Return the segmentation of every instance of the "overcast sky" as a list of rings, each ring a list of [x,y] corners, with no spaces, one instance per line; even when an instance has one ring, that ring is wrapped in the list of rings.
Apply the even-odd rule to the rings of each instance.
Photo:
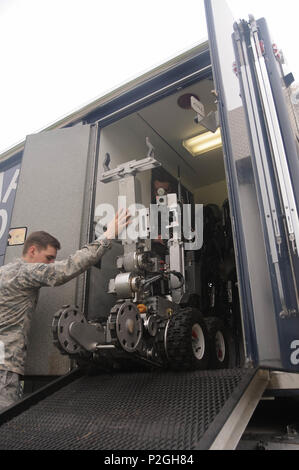
[[[111,90],[201,42],[207,36],[204,13],[203,0],[106,0],[0,0],[0,42],[1,46],[0,115],[0,152],[23,140],[27,134],[34,133]],[[274,40],[284,51],[291,70],[299,82],[298,25],[299,2],[295,0],[227,0],[236,19],[247,18],[250,12],[258,17],[266,17]]]

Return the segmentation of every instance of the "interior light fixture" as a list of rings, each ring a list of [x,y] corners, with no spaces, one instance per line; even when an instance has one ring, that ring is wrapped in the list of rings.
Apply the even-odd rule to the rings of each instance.
[[[192,156],[196,157],[222,147],[222,142],[220,129],[219,127],[215,133],[210,132],[206,132],[192,138],[183,141],[183,145]]]

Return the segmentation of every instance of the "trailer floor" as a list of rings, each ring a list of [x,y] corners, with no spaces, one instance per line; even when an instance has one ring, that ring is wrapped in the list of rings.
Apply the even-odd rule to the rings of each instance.
[[[257,370],[236,369],[232,370],[182,373],[166,372],[154,372],[103,374],[93,376],[83,375],[57,390],[47,392],[47,386],[40,395],[36,392],[34,402],[25,399],[22,408],[19,404],[19,415],[13,408],[0,415],[3,423],[0,427],[0,449],[33,449],[46,450],[66,449],[139,450],[184,450],[209,449],[257,373]],[[9,411],[14,412],[9,417]]]

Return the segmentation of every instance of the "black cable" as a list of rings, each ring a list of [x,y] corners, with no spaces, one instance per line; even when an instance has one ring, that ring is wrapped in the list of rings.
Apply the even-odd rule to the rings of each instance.
[[[165,279],[166,275],[171,274],[177,277],[180,281],[180,285],[172,290],[177,290],[181,288],[184,285],[185,281],[184,277],[180,272],[174,271],[170,271],[166,273],[159,273],[156,275],[147,280],[144,281],[143,286],[145,288],[149,285],[156,281],[161,279]]]
[[[172,290],[177,290],[181,288],[181,286],[182,288],[185,282],[184,276],[179,272],[175,271],[170,271],[169,274],[172,274],[178,278],[181,282],[181,284],[177,287]]]

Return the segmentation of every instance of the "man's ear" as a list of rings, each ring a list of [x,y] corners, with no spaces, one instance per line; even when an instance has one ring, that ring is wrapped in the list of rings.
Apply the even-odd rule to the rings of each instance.
[[[28,249],[27,253],[29,256],[30,257],[34,257],[34,255],[35,255],[37,251],[37,247],[35,245],[31,245]]]

